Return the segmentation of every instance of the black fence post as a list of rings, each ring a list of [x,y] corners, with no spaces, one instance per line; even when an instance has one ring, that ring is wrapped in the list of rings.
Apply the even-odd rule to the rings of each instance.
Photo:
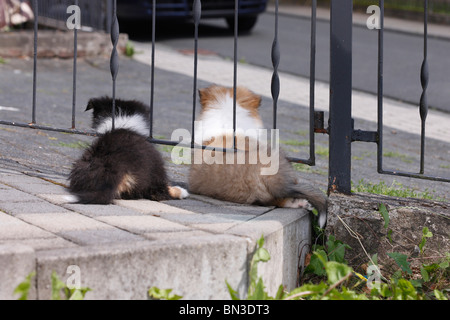
[[[351,193],[351,147],[353,127],[352,122],[351,98],[352,94],[352,22],[353,0],[331,0],[331,7],[330,36],[330,99],[329,132],[330,136],[329,141],[329,171],[328,192],[338,192],[347,194]]]

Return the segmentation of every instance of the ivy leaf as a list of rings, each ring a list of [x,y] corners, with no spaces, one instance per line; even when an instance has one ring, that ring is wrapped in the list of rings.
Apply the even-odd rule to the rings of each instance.
[[[341,263],[333,261],[331,261],[326,263],[325,268],[329,283],[333,284],[339,281],[350,273],[352,272],[352,271],[351,267]]]
[[[351,249],[351,247],[338,240],[335,240],[335,237],[332,235],[330,235],[326,244],[327,246],[328,255],[328,259],[331,261],[336,261],[342,263],[346,262],[344,258],[346,249]]]
[[[412,271],[409,266],[410,264],[407,260],[407,256],[404,254],[399,253],[395,252],[391,252],[393,253],[387,253],[387,255],[393,259],[401,269],[403,271],[409,273],[407,274],[412,274]]]
[[[307,267],[306,266],[305,272],[313,273],[319,276],[323,276],[326,274],[325,269],[325,264],[327,261],[327,255],[325,251],[321,249],[320,250],[314,251],[313,255],[311,257],[310,262]]]

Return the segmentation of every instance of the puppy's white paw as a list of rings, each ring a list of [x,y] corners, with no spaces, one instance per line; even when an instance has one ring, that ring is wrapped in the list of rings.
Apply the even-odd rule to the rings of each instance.
[[[71,195],[64,195],[63,198],[64,201],[68,203],[77,203],[79,200],[77,196]]]
[[[180,199],[183,199],[189,197],[189,193],[186,189],[179,187],[177,187],[181,190]]]
[[[170,186],[168,189],[171,197],[177,199],[183,199],[188,197],[189,195],[188,191],[185,189],[181,187],[177,186]]]
[[[290,198],[285,200],[284,207],[287,208],[304,208],[308,209],[309,205],[309,203],[307,200],[303,199],[294,198]]]

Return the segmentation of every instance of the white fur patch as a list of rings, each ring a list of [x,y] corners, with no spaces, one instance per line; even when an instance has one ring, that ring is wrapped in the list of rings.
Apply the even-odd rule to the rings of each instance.
[[[77,203],[79,200],[77,196],[71,195],[64,195],[63,199],[64,199],[65,202],[70,203]]]
[[[115,129],[126,129],[131,130],[141,135],[145,136],[149,136],[149,125],[145,118],[138,114],[128,116],[130,115],[120,115],[115,117],[115,121],[114,125]],[[108,118],[102,122],[96,129],[97,133],[103,134],[107,132],[112,130],[112,118]]]
[[[168,189],[169,193],[172,198],[181,199],[187,198],[189,195],[188,191],[185,189],[181,187],[177,186],[169,186]]]
[[[202,142],[210,140],[215,137],[219,137],[233,132],[233,98],[227,95],[223,95],[217,103],[208,106],[208,108],[202,115],[199,121],[200,125],[195,127],[195,143],[202,144]],[[236,134],[245,135],[258,140],[258,129],[262,129],[263,125],[261,120],[251,116],[250,112],[241,106],[236,101]]]
[[[189,196],[189,192],[185,189],[180,187],[178,187],[181,191],[180,199],[184,199],[188,197]]]

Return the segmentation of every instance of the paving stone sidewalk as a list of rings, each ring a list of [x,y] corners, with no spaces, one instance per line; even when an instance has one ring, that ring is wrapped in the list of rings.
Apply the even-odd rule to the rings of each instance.
[[[119,200],[108,206],[72,204],[66,201],[65,179],[60,177],[44,178],[0,168],[0,271],[0,299],[12,299],[14,288],[32,271],[38,271],[37,287],[32,290],[31,298],[48,299],[50,275],[55,270],[64,280],[66,267],[73,265],[79,266],[82,271],[83,285],[91,287],[90,299],[145,299],[147,290],[153,285],[175,288],[177,292],[194,299],[227,299],[225,279],[242,290],[246,285],[247,260],[258,238],[265,234],[276,264],[294,266],[298,263],[297,244],[303,241],[307,243],[310,236],[310,222],[308,212],[300,210],[241,205],[219,201],[194,194],[189,199],[158,202],[146,200]],[[282,273],[283,268],[273,268],[270,282],[292,281],[292,275]],[[114,275],[107,275],[100,270],[107,269],[109,263],[115,264]],[[141,268],[134,274],[130,269],[135,263]],[[156,249],[164,258],[155,254]],[[143,281],[136,285],[139,278]]]

